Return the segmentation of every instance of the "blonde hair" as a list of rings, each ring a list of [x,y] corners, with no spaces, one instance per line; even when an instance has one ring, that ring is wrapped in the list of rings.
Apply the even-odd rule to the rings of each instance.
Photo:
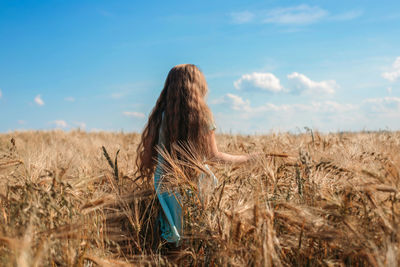
[[[182,64],[174,67],[170,70],[167,77],[162,91],[152,111],[146,126],[141,136],[141,140],[137,149],[137,158],[136,160],[137,170],[143,178],[150,178],[154,171],[157,153],[156,147],[158,143],[160,129],[162,121],[162,116],[164,116],[163,133],[165,140],[164,146],[166,151],[170,152],[172,144],[177,143],[183,144],[188,143],[197,150],[196,153],[208,154],[209,150],[209,146],[207,138],[207,134],[209,130],[208,126],[212,120],[212,115],[206,103],[204,98],[208,90],[206,80],[202,72],[194,64]]]

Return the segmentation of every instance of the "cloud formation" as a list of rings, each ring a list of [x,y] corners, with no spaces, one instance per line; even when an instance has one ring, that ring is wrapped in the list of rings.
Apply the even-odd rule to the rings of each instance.
[[[395,82],[400,76],[400,57],[397,57],[392,65],[393,70],[391,71],[382,73],[382,77],[385,79],[386,79],[391,82]]]
[[[221,102],[224,103],[228,103],[233,110],[242,111],[251,111],[250,102],[249,100],[244,100],[239,96],[232,94],[228,93],[225,97]]]
[[[338,86],[335,80],[330,80],[317,82],[312,80],[303,74],[297,73],[298,72],[294,72],[291,74],[287,75],[287,77],[291,82],[291,91],[297,93],[307,92],[306,93],[318,94],[322,93],[327,94],[334,94],[335,90]]]
[[[234,82],[234,87],[239,90],[249,90],[257,88],[267,91],[275,93],[284,91],[284,89],[280,82],[280,81],[274,74],[270,73],[265,73],[253,72],[255,73],[241,75],[243,76]]]
[[[328,15],[327,11],[317,6],[309,6],[305,4],[301,5],[283,8],[276,8],[267,12],[266,16],[263,21],[264,23],[283,24],[297,24],[301,25],[313,23],[323,18]]]
[[[284,104],[278,105],[271,103],[266,103],[263,105],[255,107],[251,106],[250,102],[247,98],[246,100],[239,96],[234,94],[226,94],[218,103],[228,104],[231,109],[237,111],[241,111],[250,115],[256,115],[261,114],[265,112],[275,112],[280,111],[293,112],[302,111],[319,112],[326,113],[345,112],[358,109],[358,105],[348,104],[344,104],[333,101],[312,102],[308,104]]]
[[[42,106],[45,104],[41,97],[41,95],[37,95],[34,99],[34,101],[37,105]]]
[[[124,113],[123,111],[123,115],[128,116],[126,117],[140,118],[144,118],[146,117],[144,113],[138,112],[125,111]]]
[[[372,98],[366,99],[363,101],[364,107],[365,107],[370,111],[374,112],[375,113],[388,113],[395,112],[399,114],[400,116],[400,97],[385,97],[381,98]]]
[[[285,88],[281,83],[279,79],[274,74],[270,73],[266,73],[254,72],[254,73],[242,75],[238,80],[234,81],[234,87],[239,90],[250,91],[256,89],[273,93],[301,93],[321,95],[322,94],[335,94],[335,89],[339,87],[335,80],[315,81],[304,75],[296,72],[290,73],[287,77],[290,83],[289,88]]]
[[[400,129],[400,97],[387,97],[369,98],[353,103],[344,103],[336,101],[311,101],[307,103],[299,103],[277,104],[269,102],[259,105],[252,105],[250,100],[235,94],[227,94],[213,103],[220,104],[224,112],[216,113],[217,123],[222,130],[236,129],[265,132],[275,128],[281,131],[296,131],[306,126],[323,131],[358,130],[368,129],[369,130],[388,129],[390,126],[393,130]]]
[[[231,12],[230,14],[232,22],[236,24],[252,23],[253,22],[264,24],[291,25],[299,26],[312,24],[321,21],[348,21],[359,17],[363,14],[363,10],[351,10],[343,12],[344,13],[331,14],[326,10],[318,6],[312,6],[305,4],[300,4],[302,5],[283,7],[278,7],[267,10],[248,11],[248,10],[240,12]]]
[[[60,128],[64,128],[68,127],[68,124],[63,120],[56,120],[51,123],[53,124],[57,127]]]

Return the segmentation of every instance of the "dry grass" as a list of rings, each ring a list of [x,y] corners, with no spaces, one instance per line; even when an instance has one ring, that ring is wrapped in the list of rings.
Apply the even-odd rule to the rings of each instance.
[[[215,165],[211,167],[221,183],[205,197],[198,197],[196,183],[181,174],[180,170],[184,164],[196,165],[196,160],[177,163],[171,167],[171,177],[181,184],[180,189],[184,197],[185,233],[183,245],[179,250],[168,249],[158,238],[156,219],[158,206],[152,185],[134,177],[134,163],[138,134],[68,132],[54,131],[50,132],[17,132],[0,135],[0,266],[125,266],[131,264],[148,265],[287,266],[341,266],[345,265],[372,266],[397,266],[400,262],[399,240],[400,203],[400,132],[321,134],[316,133],[300,135],[278,134],[251,137],[223,135],[217,136],[221,150],[235,153],[257,151],[289,154],[289,158],[266,156],[245,165]],[[106,147],[112,164],[119,149],[118,170],[112,169],[103,154],[102,146]]]

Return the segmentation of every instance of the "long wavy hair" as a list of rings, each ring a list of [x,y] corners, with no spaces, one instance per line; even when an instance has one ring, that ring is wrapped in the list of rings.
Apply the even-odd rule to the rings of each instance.
[[[142,178],[150,178],[154,171],[156,163],[158,138],[163,116],[165,121],[163,122],[164,148],[169,153],[173,144],[190,143],[190,146],[196,148],[196,153],[208,154],[210,149],[206,137],[209,130],[208,125],[213,120],[212,115],[204,99],[208,89],[205,77],[201,71],[193,64],[182,64],[174,67],[170,70],[167,77],[162,91],[152,111],[141,137],[137,150],[137,160],[136,158],[137,171]]]

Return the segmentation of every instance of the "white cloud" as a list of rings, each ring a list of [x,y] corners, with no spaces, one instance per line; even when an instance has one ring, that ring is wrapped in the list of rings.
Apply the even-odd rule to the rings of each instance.
[[[387,90],[387,91],[390,95],[392,92],[392,87],[388,87]]]
[[[271,103],[266,103],[260,106],[255,107],[251,106],[250,102],[247,98],[246,100],[241,97],[237,95],[227,93],[223,98],[216,101],[214,103],[224,104],[228,104],[229,108],[236,111],[240,111],[250,116],[262,114],[266,112],[276,112],[280,111],[293,112],[305,111],[326,113],[345,112],[354,110],[358,109],[358,105],[348,104],[344,104],[333,101],[313,102],[306,104],[284,104],[278,105]]]
[[[71,97],[68,97],[64,98],[65,101],[70,102],[74,102],[75,100],[75,98]]]
[[[362,109],[361,111],[364,116],[366,123],[369,129],[379,129],[400,130],[400,97],[383,97],[381,98],[375,98],[365,99],[362,103]]]
[[[34,99],[35,103],[40,106],[43,106],[45,104],[41,97],[41,95],[37,95]]]
[[[332,114],[343,113],[359,109],[358,105],[349,104],[332,101],[313,102],[306,104],[283,104],[279,105],[271,103],[266,103],[262,105],[255,107],[251,106],[250,101],[241,97],[237,95],[231,94],[227,94],[222,98],[213,103],[223,104],[227,104],[229,108],[235,111],[240,111],[244,117],[252,117],[256,116],[263,115],[267,112],[286,112],[296,114],[294,113],[309,112],[316,112],[326,114]]]
[[[238,80],[234,81],[234,87],[239,90],[247,90],[260,89],[266,91],[275,93],[282,92],[302,93],[315,94],[335,94],[335,89],[339,87],[335,80],[315,81],[312,80],[303,74],[298,73],[294,72],[286,76],[290,82],[290,90],[283,87],[279,79],[274,74],[270,73],[266,73],[254,72],[254,73],[242,75]]]
[[[370,111],[378,113],[392,113],[394,112],[400,115],[400,97],[384,97],[382,98],[375,98],[365,99],[363,102],[365,108]]]
[[[243,112],[243,114],[253,115],[261,111],[263,111],[272,110],[277,108],[275,105],[271,104],[267,104],[263,106],[257,107],[252,107],[249,100],[248,99],[244,100],[243,98],[239,96],[234,94],[229,93],[227,94],[221,98],[213,101],[213,104],[223,104],[227,105],[230,109]]]
[[[26,123],[26,121],[22,120],[18,120],[18,122],[17,120],[18,124],[22,125]]]
[[[270,129],[293,130],[306,126],[323,131],[332,131],[354,129],[360,127],[356,129],[362,129],[364,125],[362,123],[368,119],[361,120],[361,118],[369,118],[363,114],[360,114],[360,105],[356,104],[342,103],[334,101],[317,101],[306,103],[277,104],[268,102],[261,105],[253,106],[249,100],[234,94],[227,94],[216,102],[222,106],[223,111],[217,115],[225,118],[216,122],[220,130],[229,130],[249,132],[268,132]]]
[[[298,25],[296,26],[306,25],[322,21],[346,21],[355,19],[363,15],[363,10],[349,10],[341,13],[331,14],[326,10],[317,6],[311,6],[304,4],[301,5],[284,7],[278,7],[267,10],[259,10],[236,12],[232,12],[230,15],[232,22],[237,24],[252,23],[264,23],[282,25]]]
[[[227,93],[225,102],[229,103],[231,107],[233,110],[242,111],[251,111],[250,103],[249,100],[244,100],[239,96],[232,94]]]
[[[316,6],[312,7],[305,4],[301,5],[283,8],[276,8],[271,10],[267,12],[265,19],[263,21],[264,23],[283,24],[295,24],[299,25],[310,24],[320,20],[328,15],[327,11]]]
[[[385,79],[390,80],[388,81],[395,82],[400,76],[400,57],[397,57],[393,64],[392,63],[393,70],[389,72],[386,72],[382,73],[382,77]]]
[[[254,72],[254,73],[242,75],[240,79],[236,80],[234,83],[234,87],[239,90],[241,89],[245,90],[257,88],[267,91],[272,92],[280,92],[285,91],[283,87],[280,83],[280,81],[274,74],[270,73],[264,73]]]
[[[335,80],[330,80],[317,82],[312,80],[303,74],[302,74],[295,72],[293,73],[288,75],[287,78],[291,81],[292,85],[292,92],[299,92],[299,93],[303,92],[317,94],[323,93],[327,94],[331,94],[335,93],[335,88],[339,87],[338,86]]]
[[[322,102],[312,102],[310,106],[309,111],[313,111],[325,113],[330,113],[334,114],[338,112],[341,113],[356,110],[360,107],[358,105],[342,103],[337,102],[333,101],[324,101]]]
[[[253,106],[250,100],[234,94],[227,94],[216,101],[222,108],[221,112],[215,114],[217,119],[216,122],[219,129],[223,131],[245,132],[249,133],[254,132],[267,132],[272,129],[279,129],[283,131],[297,131],[305,126],[322,131],[354,130],[377,130],[381,129],[400,130],[400,97],[389,97],[371,98],[358,101],[354,103],[343,103],[335,101],[314,101],[306,103],[294,103],[286,104],[266,103],[259,105]]]
[[[124,114],[122,115],[124,115],[128,117],[140,118],[144,118],[146,117],[144,113],[138,112],[134,112],[126,111],[122,113]]]
[[[241,24],[249,22],[253,20],[255,16],[254,13],[248,11],[244,11],[242,12],[233,12],[230,14],[233,22],[239,24]]]
[[[69,125],[63,120],[57,120],[50,122],[55,125],[57,127],[61,128],[65,128]]]

